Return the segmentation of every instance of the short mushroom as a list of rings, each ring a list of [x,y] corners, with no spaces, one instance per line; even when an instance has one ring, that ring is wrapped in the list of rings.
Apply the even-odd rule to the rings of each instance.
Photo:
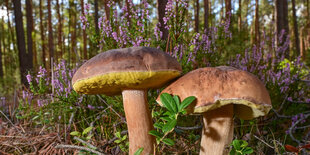
[[[209,67],[197,69],[186,74],[174,82],[162,91],[161,93],[167,93],[180,96],[178,97],[182,100],[189,96],[194,96],[197,98],[196,102],[191,104],[187,110],[188,113],[201,114],[203,115],[203,121],[204,125],[202,135],[200,153],[202,155],[213,155],[228,154],[228,147],[233,138],[233,117],[234,113],[238,117],[245,120],[253,119],[253,118],[266,115],[271,108],[271,101],[268,92],[261,81],[251,73],[227,66],[214,67]],[[157,101],[161,105],[159,97],[158,96]]]
[[[143,154],[151,154],[154,150],[155,138],[147,133],[153,129],[153,125],[150,112],[147,101],[147,90],[151,88],[159,88],[169,81],[180,75],[182,70],[178,61],[162,51],[155,48],[145,47],[132,47],[130,48],[116,49],[107,51],[99,54],[89,60],[79,68],[73,77],[72,82],[74,90],[79,93],[88,94],[100,94],[113,95],[122,94],[123,98],[123,102],[129,135],[129,154],[134,154],[139,148],[143,148]]]

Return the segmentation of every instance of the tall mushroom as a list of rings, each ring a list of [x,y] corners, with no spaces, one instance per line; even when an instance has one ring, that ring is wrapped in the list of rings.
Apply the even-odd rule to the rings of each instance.
[[[143,148],[143,154],[151,154],[154,150],[155,138],[147,133],[153,129],[153,125],[150,112],[148,107],[147,96],[147,90],[151,88],[158,88],[180,75],[182,70],[177,60],[162,51],[155,48],[143,47],[132,47],[130,48],[116,49],[107,51],[99,54],[89,60],[79,68],[73,77],[72,82],[74,90],[79,93],[88,94],[100,94],[113,95],[122,94],[123,98],[123,102],[129,135],[129,154],[134,154],[139,148]]]
[[[228,154],[228,147],[232,140],[233,136],[233,117],[234,113],[238,117],[247,120],[266,115],[271,108],[271,101],[268,92],[261,81],[252,74],[232,67],[224,66],[214,68],[210,67],[197,69],[188,73],[174,82],[160,93],[167,93],[179,96],[181,100],[182,100],[189,96],[195,96],[197,99],[195,103],[190,105],[187,111],[190,113],[199,114],[203,114],[203,121],[204,125],[202,135],[200,153],[202,155],[213,155]],[[157,101],[160,105],[161,104],[158,96]]]

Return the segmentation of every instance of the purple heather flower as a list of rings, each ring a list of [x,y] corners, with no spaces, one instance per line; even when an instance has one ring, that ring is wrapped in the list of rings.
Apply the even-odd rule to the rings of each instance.
[[[29,74],[27,74],[26,77],[29,84],[31,83],[32,79],[31,75]]]

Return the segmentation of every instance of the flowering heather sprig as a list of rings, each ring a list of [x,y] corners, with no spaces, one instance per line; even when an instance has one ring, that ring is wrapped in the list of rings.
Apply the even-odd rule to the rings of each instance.
[[[30,84],[32,80],[32,78],[29,72],[26,76],[28,83]]]

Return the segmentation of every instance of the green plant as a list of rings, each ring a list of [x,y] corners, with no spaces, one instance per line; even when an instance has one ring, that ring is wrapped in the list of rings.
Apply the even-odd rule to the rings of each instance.
[[[174,129],[177,123],[178,116],[181,114],[186,114],[186,112],[185,108],[193,102],[196,98],[193,96],[188,97],[181,102],[180,101],[178,96],[173,96],[173,98],[170,94],[164,93],[160,95],[160,100],[165,110],[162,111],[163,113],[158,122],[154,123],[154,127],[158,130],[153,130],[148,133],[156,137],[157,147],[162,141],[165,145],[166,144],[171,146],[175,144],[174,140],[170,139],[171,138],[166,138],[168,134],[172,132]]]
[[[123,152],[128,152],[128,149],[129,143],[127,139],[127,135],[122,136],[120,132],[116,132],[115,135],[118,139],[117,139],[114,141],[120,148]],[[137,151],[138,152],[140,149]]]
[[[231,151],[230,150],[230,155],[244,155],[253,153],[253,149],[251,147],[247,147],[248,145],[249,144],[245,141],[243,140],[239,140],[235,139],[237,140],[233,140],[232,144],[231,144],[233,147]]]
[[[87,134],[94,128],[91,126],[86,128],[85,128],[82,133],[78,131],[74,131],[70,133],[70,135],[75,136],[76,136],[85,140],[90,140],[91,139],[93,135],[91,134]]]

